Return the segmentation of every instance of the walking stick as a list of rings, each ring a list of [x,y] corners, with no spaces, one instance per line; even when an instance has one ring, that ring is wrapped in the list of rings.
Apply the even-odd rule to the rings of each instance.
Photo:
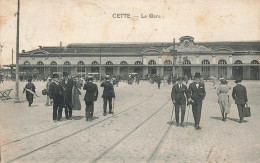
[[[190,109],[190,104],[188,104],[188,111],[187,120],[186,120],[188,124],[189,111]]]

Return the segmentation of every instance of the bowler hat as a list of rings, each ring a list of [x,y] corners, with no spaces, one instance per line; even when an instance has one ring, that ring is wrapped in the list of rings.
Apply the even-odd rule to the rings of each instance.
[[[183,77],[178,77],[177,80],[179,81],[183,80]]]
[[[88,81],[93,80],[93,76],[88,76]]]
[[[59,78],[59,75],[57,74],[53,74],[52,78]]]
[[[63,72],[63,76],[68,76],[68,72]]]
[[[200,78],[201,77],[199,72],[196,72],[194,78]]]
[[[241,78],[237,78],[235,81],[235,83],[239,83],[243,80]]]

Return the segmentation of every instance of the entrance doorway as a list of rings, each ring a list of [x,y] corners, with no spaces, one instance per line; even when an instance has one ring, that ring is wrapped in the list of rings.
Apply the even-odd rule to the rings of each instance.
[[[113,76],[113,67],[105,67],[105,73],[111,75],[109,76]]]
[[[148,67],[148,74],[152,75],[157,74],[156,67]]]
[[[166,66],[168,67],[164,67],[164,75],[172,75],[172,68],[174,67],[170,66]]]
[[[188,78],[192,78],[191,71],[191,67],[183,67],[182,70],[183,75],[182,73],[183,76],[187,75]]]
[[[218,69],[218,78],[223,78],[227,79],[227,67],[223,65],[225,65],[228,63],[224,60],[219,60],[218,64],[219,64],[224,66],[219,66]]]
[[[239,78],[243,79],[243,67],[241,66],[234,66],[232,69],[232,73],[233,79],[235,79]]]

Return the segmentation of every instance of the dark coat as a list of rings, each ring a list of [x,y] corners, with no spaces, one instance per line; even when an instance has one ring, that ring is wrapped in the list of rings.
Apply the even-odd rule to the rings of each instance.
[[[68,78],[67,84],[65,84],[65,80],[62,80],[60,83],[64,90],[65,105],[68,106],[72,106],[72,89],[75,84],[75,82],[73,80],[69,79]]]
[[[84,99],[85,101],[89,101],[93,102],[91,101],[96,101],[98,96],[98,89],[97,85],[91,82],[87,82],[84,86],[83,89],[87,91],[86,92]]]
[[[178,84],[174,84],[176,85],[173,85],[171,95],[171,99],[176,101],[176,104],[186,104],[187,90],[187,86],[183,84],[182,85],[180,89]]]
[[[195,102],[202,102],[204,99],[206,95],[205,86],[203,83],[199,83],[198,89],[196,86],[196,82],[194,82],[190,84],[188,90],[188,98],[190,98]]]
[[[246,104],[244,103],[248,102],[247,93],[246,89],[243,85],[239,84],[238,84],[233,88],[232,95],[233,99],[235,100],[235,104]]]
[[[102,98],[110,98],[115,97],[115,94],[113,86],[109,81],[105,81],[101,83],[101,87],[104,87]]]
[[[49,93],[50,99],[53,99],[54,106],[64,106],[64,91],[61,85],[59,83],[58,85],[54,82],[52,82],[49,87]]]

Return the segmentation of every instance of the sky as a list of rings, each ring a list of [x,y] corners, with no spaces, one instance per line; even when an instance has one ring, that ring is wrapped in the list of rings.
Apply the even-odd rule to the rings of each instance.
[[[191,36],[195,38],[194,42],[217,41],[253,41],[260,40],[260,0],[154,0],[21,0],[20,13],[20,52],[23,50],[27,51],[38,48],[38,46],[59,46],[61,41],[63,46],[73,43],[94,43],[129,42],[172,42],[174,37],[177,41],[181,36]],[[16,24],[17,0],[0,0],[0,64],[3,65],[12,63],[12,49],[16,50]],[[130,18],[113,18],[113,14],[120,14],[125,13],[130,14]],[[150,14],[161,16],[159,18],[149,18]],[[149,16],[146,18],[141,18],[141,16]]]

